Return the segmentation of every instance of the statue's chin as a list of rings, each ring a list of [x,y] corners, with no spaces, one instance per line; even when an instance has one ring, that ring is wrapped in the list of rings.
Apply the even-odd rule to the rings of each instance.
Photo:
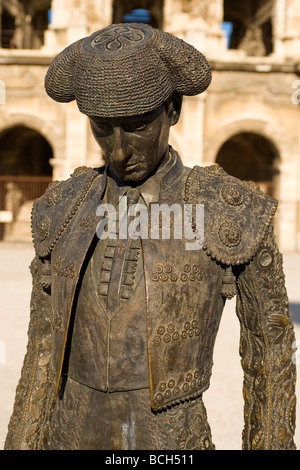
[[[149,173],[150,172],[144,169],[137,169],[133,168],[131,169],[127,169],[123,171],[118,171],[120,170],[112,168],[115,175],[120,181],[129,182],[137,182],[143,180],[148,176]]]

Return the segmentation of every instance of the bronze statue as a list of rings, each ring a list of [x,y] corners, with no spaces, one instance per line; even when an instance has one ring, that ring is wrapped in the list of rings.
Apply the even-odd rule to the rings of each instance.
[[[202,396],[208,387],[211,376],[214,344],[226,299],[237,295],[237,313],[241,326],[240,351],[244,373],[245,425],[242,438],[244,449],[294,449],[295,405],[295,365],[293,361],[294,330],[290,318],[281,257],[274,239],[272,221],[277,204],[274,199],[263,194],[256,185],[230,176],[217,166],[187,168],[168,143],[170,127],[176,123],[180,115],[182,96],[202,93],[211,83],[211,70],[204,56],[182,40],[144,24],[121,24],[108,27],[74,43],[58,55],[49,68],[45,83],[47,93],[58,102],[76,101],[80,111],[89,117],[93,134],[102,149],[107,165],[94,169],[80,167],[65,181],[52,183],[43,196],[35,202],[32,214],[32,230],[36,255],[31,265],[33,284],[28,346],[6,441],[5,449],[214,449]],[[133,204],[149,215],[139,227],[133,224],[127,233],[135,236],[124,236],[124,213],[128,223]],[[171,211],[167,223],[171,236],[161,237],[167,221],[161,216],[150,217],[149,210],[155,207],[176,208],[180,211]],[[193,235],[175,236],[172,230],[179,227],[186,211]],[[204,207],[204,241],[202,235],[197,210]],[[117,209],[112,225],[102,207]]]

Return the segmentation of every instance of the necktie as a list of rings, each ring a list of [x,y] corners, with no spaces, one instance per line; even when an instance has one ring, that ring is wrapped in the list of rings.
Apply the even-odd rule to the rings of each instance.
[[[127,206],[130,207],[130,206],[138,203],[139,198],[140,194],[138,189],[136,188],[130,188],[127,193]]]
[[[132,272],[136,267],[140,250],[140,240],[133,240],[128,237],[125,240],[118,238],[118,233],[113,256],[107,295],[107,310],[112,313],[121,305],[121,298],[125,299],[130,297],[132,290]],[[127,193],[127,208],[126,212],[123,216],[127,217],[129,206],[139,203],[138,202],[140,194],[136,188],[130,188]],[[117,223],[117,228],[119,227],[119,223]]]

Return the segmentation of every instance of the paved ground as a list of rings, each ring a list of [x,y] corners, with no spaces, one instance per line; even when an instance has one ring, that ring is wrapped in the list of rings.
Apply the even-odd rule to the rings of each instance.
[[[28,267],[33,257],[33,250],[30,244],[10,244],[0,243],[0,390],[0,449],[2,449],[13,404],[16,385],[18,381],[27,343],[27,331],[29,316],[29,304],[31,288],[31,280]],[[235,300],[227,303],[218,337],[215,350],[213,375],[210,388],[204,396],[216,448],[220,450],[239,450],[241,446],[241,433],[243,426],[242,375],[238,351],[239,347],[239,324],[234,312]],[[296,338],[300,341],[300,253],[296,255],[288,254],[284,255],[284,263],[286,275],[286,282],[291,304],[291,308],[295,321]],[[300,400],[298,400],[296,443],[300,450]],[[300,371],[300,353],[297,368],[298,376]],[[298,397],[300,389],[299,380],[297,385]]]

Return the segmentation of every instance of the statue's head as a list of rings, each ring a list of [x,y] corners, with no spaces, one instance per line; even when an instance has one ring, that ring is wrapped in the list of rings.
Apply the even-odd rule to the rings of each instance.
[[[45,79],[45,87],[49,96],[59,102],[68,102],[76,100],[79,110],[89,117],[93,134],[103,151],[104,157],[119,179],[136,181],[145,178],[159,163],[167,151],[170,126],[175,125],[179,118],[183,95],[194,95],[204,92],[211,82],[211,73],[209,65],[204,55],[182,40],[145,24],[129,23],[110,26],[70,45],[56,57],[50,66]]]

